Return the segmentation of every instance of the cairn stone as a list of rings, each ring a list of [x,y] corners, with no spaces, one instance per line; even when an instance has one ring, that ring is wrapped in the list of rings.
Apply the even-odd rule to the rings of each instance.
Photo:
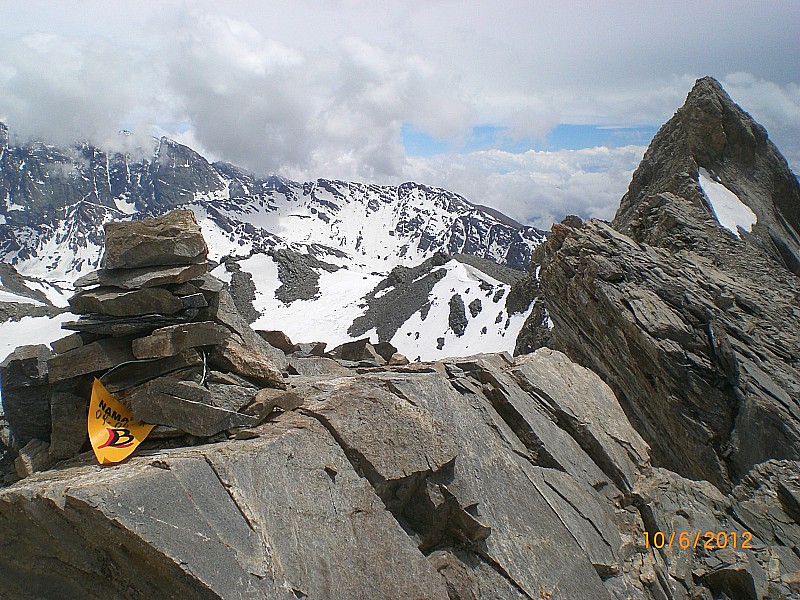
[[[182,284],[201,276],[206,273],[208,268],[206,263],[176,266],[117,269],[100,269],[90,273],[76,280],[75,286],[80,289],[99,285],[114,287],[131,290],[177,284]]]
[[[270,331],[258,330],[255,332],[259,335],[272,346],[281,350],[288,355],[300,350],[300,345],[292,343],[292,342],[288,335],[281,331],[270,330]]]
[[[231,334],[228,329],[215,323],[206,321],[190,323],[162,328],[155,331],[149,336],[134,340],[132,345],[133,353],[137,359],[160,358],[173,356],[191,348],[215,345],[224,343]]]
[[[105,252],[101,266],[107,269],[138,268],[143,267],[194,264],[205,264],[208,251],[205,241],[193,213],[189,210],[175,210],[159,217],[129,222],[110,222],[105,227]]]
[[[76,314],[98,313],[103,315],[116,316],[137,316],[155,313],[171,315],[187,307],[182,300],[165,288],[157,287],[134,290],[124,290],[117,288],[101,287],[88,291],[80,292],[72,297],[69,301],[71,311]]]

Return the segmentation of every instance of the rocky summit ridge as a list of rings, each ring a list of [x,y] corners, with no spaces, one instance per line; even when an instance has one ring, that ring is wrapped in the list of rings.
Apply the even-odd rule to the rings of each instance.
[[[506,306],[532,305],[518,348],[524,354],[489,353],[412,363],[385,340],[369,340],[368,332],[387,326],[381,299],[393,293],[426,294],[421,283],[448,264],[449,256],[433,254],[427,267],[399,265],[374,289],[363,336],[328,351],[324,341],[295,343],[281,331],[253,331],[229,290],[235,285],[208,272],[207,247],[196,211],[175,211],[155,219],[108,224],[103,265],[79,279],[69,305],[78,317],[64,326],[76,332],[51,345],[21,347],[2,364],[0,528],[0,598],[64,598],[563,599],[790,599],[800,597],[800,286],[794,264],[799,184],[762,129],[727,96],[716,80],[700,79],[680,110],[655,136],[612,223],[566,218],[534,251],[529,276],[510,282]],[[128,461],[99,467],[86,441],[87,386],[95,375],[155,429]],[[478,285],[483,303],[450,300],[450,328],[472,327],[460,317],[491,307],[504,271],[494,270],[492,289]],[[326,269],[285,252],[281,259],[294,275],[281,293],[302,293],[302,269]]]

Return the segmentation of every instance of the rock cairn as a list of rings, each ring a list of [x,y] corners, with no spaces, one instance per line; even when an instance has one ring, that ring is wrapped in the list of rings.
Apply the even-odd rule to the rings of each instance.
[[[208,438],[223,432],[254,426],[266,417],[253,407],[265,405],[254,401],[263,388],[286,388],[283,372],[289,364],[283,352],[254,332],[238,313],[223,283],[208,273],[207,246],[191,210],[177,210],[160,217],[138,221],[109,223],[106,227],[106,243],[101,268],[76,281],[77,293],[69,300],[71,311],[81,317],[61,327],[76,332],[51,344],[55,355],[45,346],[21,347],[3,363],[2,374],[7,439],[20,452],[15,465],[20,476],[41,468],[49,460],[71,457],[83,448],[86,441],[86,419],[92,381],[97,376],[111,393],[131,408],[135,419],[159,425],[151,435],[155,437],[189,435]]]

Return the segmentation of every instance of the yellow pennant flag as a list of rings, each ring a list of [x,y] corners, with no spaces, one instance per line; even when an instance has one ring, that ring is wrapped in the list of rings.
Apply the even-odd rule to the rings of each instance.
[[[100,464],[113,464],[121,461],[131,454],[147,436],[155,425],[138,422],[134,422],[132,412],[109,393],[99,380],[95,378],[93,386],[88,417],[88,432],[92,447]]]

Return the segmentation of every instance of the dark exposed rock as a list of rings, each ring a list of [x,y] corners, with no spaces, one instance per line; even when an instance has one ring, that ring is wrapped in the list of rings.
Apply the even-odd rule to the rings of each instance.
[[[335,360],[325,357],[317,357],[293,357],[289,359],[289,370],[290,374],[306,376],[311,376],[326,375],[334,377],[352,375],[351,371]]]
[[[192,264],[204,264],[208,251],[205,241],[193,213],[188,210],[174,210],[160,217],[128,222],[111,222],[105,225],[105,251],[102,261],[103,268],[107,269],[136,268],[152,266],[161,266]]]
[[[282,284],[275,292],[275,298],[288,305],[297,300],[310,300],[319,296],[319,273],[321,269],[331,273],[337,271],[339,267],[320,260],[309,254],[301,254],[284,248],[274,250],[270,253],[278,268],[278,277]]]
[[[470,313],[474,319],[482,310],[482,304],[480,299],[476,298],[472,300],[468,306]]]
[[[140,385],[151,379],[187,368],[201,366],[203,361],[198,351],[194,349],[189,349],[176,355],[154,360],[150,360],[143,362],[137,362],[122,366],[106,374],[102,381],[107,390],[112,393]]]
[[[247,323],[252,323],[258,319],[262,314],[253,307],[253,302],[256,297],[256,289],[252,275],[248,272],[242,270],[240,265],[235,260],[226,260],[225,266],[230,275],[230,280],[228,288],[237,310]]]
[[[453,332],[458,336],[463,336],[469,321],[466,315],[464,302],[460,294],[454,294],[449,301],[449,305],[450,309],[448,317],[448,323]]]
[[[55,353],[58,354],[81,347],[87,342],[84,338],[84,336],[78,333],[74,333],[59,339],[51,343],[50,346]],[[89,341],[95,341],[94,339]]]
[[[51,427],[49,452],[51,457],[55,459],[70,458],[79,452],[88,438],[87,429],[87,417],[89,405],[89,399],[85,396],[78,396],[73,393],[56,391],[52,395],[50,403],[52,429]]]
[[[48,361],[52,355],[49,349],[43,345],[19,347],[0,364],[0,385],[2,385],[3,418],[9,430],[7,444],[18,450],[33,439],[48,440],[50,433],[50,390],[47,384],[48,370]]]
[[[95,314],[88,316],[82,316],[79,320],[61,323],[63,329],[78,331],[83,334],[100,335],[108,335],[116,337],[150,333],[156,329],[167,326],[190,322],[198,316],[200,309],[190,308],[169,316],[156,314],[152,314],[129,317],[114,317]]]
[[[399,328],[414,314],[418,312],[424,321],[430,308],[429,296],[434,287],[446,274],[446,270],[439,268],[448,262],[449,257],[441,252],[437,254],[415,267],[398,266],[363,299],[367,306],[365,313],[355,319],[347,332],[352,337],[360,336],[374,329],[380,341],[388,341],[392,339]]]

